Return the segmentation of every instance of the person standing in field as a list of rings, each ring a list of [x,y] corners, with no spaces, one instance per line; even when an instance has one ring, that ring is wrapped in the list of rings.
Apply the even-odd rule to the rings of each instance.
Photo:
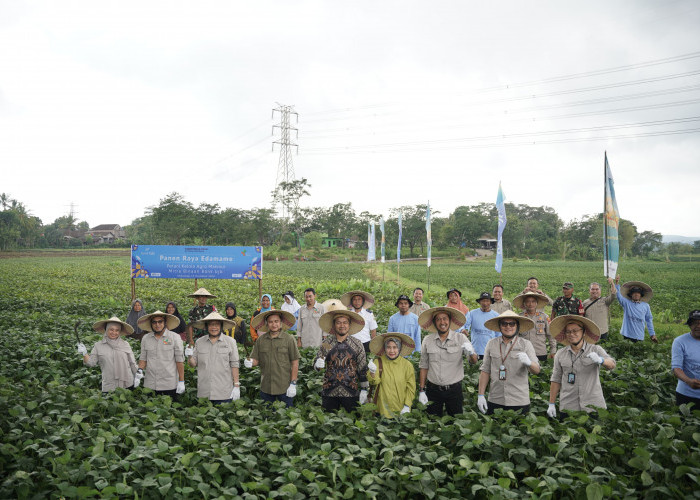
[[[156,395],[167,395],[173,398],[185,392],[183,344],[180,336],[169,330],[169,327],[175,328],[179,321],[176,317],[159,311],[143,316],[139,321],[140,328],[147,332],[141,341],[141,351],[138,364],[139,368],[134,379],[134,388],[138,387],[145,375],[144,386],[155,391]]]
[[[102,393],[108,393],[120,387],[129,389],[133,387],[134,378],[138,369],[131,345],[120,336],[133,333],[133,328],[127,323],[120,320],[116,317],[111,317],[110,319],[96,322],[92,327],[96,332],[104,334],[102,339],[95,344],[89,355],[84,343],[77,343],[77,352],[82,355],[84,364],[89,367],[100,366],[102,377]]]
[[[410,312],[418,316],[430,308],[429,304],[423,302],[424,292],[422,288],[418,287],[413,290],[413,304],[410,308]]]
[[[541,295],[545,297],[548,305],[552,306],[554,301],[543,291],[539,287],[539,280],[533,276],[527,279],[526,287],[522,293],[534,292]],[[538,311],[543,310],[545,308],[540,309],[538,307]]]
[[[410,308],[413,304],[411,300],[405,295],[400,295],[394,305],[400,310],[389,318],[387,330],[390,332],[395,332],[402,333],[408,336],[413,340],[414,348],[414,352],[421,352],[421,330],[418,323],[418,317],[414,313],[410,312]]]
[[[619,284],[620,276],[618,275],[615,280],[617,293],[616,296],[623,310],[623,320],[621,330],[622,337],[633,342],[643,341],[644,337],[644,325],[646,324],[652,342],[658,343],[653,324],[653,317],[648,303],[653,295],[653,292],[650,286],[640,281],[634,281],[623,284],[621,289]]]
[[[188,343],[190,347],[194,347],[194,340],[207,334],[206,330],[193,328],[193,323],[199,321],[213,312],[217,310],[213,305],[207,304],[207,300],[217,298],[202,287],[192,294],[188,295],[188,297],[195,298],[198,304],[189,311],[189,321],[187,329],[188,339]]]
[[[247,328],[244,319],[237,314],[237,309],[235,303],[231,302],[227,302],[225,306],[225,311],[226,319],[233,323],[231,327],[227,322],[223,332],[226,336],[233,337],[236,341],[236,343],[242,346],[249,344],[247,336]]]
[[[569,282],[565,282],[562,286],[563,295],[557,298],[552,305],[552,311],[551,318],[553,319],[558,316],[567,315],[583,315],[584,309],[581,300],[573,295],[574,289],[573,283]]]
[[[378,413],[383,417],[392,418],[399,414],[409,413],[412,406],[416,391],[415,371],[412,363],[403,357],[410,355],[416,347],[409,336],[399,333],[392,333],[380,334],[370,342],[371,352],[376,355],[376,364],[373,360],[368,363],[368,380],[370,385],[369,400],[377,406]]]
[[[504,290],[502,285],[497,284],[493,286],[492,291],[494,301],[492,305],[491,304],[491,309],[499,314],[503,313],[507,310],[512,310],[511,303],[503,298],[503,294]]]
[[[324,370],[323,382],[321,394],[322,400],[322,408],[328,412],[333,412],[342,408],[349,412],[353,411],[358,405],[366,403],[369,384],[367,378],[368,363],[362,343],[351,335],[360,331],[364,325],[364,319],[357,313],[347,310],[333,310],[323,314],[319,321],[323,331],[330,333],[324,339],[317,353],[314,363],[314,368],[318,371]]]
[[[566,417],[566,411],[583,411],[592,412],[596,408],[606,408],[599,375],[601,366],[612,371],[616,365],[615,360],[609,356],[605,350],[596,344],[600,337],[600,330],[594,322],[587,318],[576,315],[564,315],[552,320],[551,329],[557,341],[566,346],[558,352],[554,359],[554,365],[551,376],[549,403],[547,414],[550,418],[556,418],[556,399],[559,394],[559,409],[562,417]]]
[[[453,307],[434,307],[422,313],[418,320],[421,328],[432,333],[424,338],[419,365],[419,402],[427,407],[427,413],[441,417],[445,411],[451,416],[463,413],[463,398],[462,383],[465,374],[463,356],[468,357],[471,364],[477,363],[478,359],[471,342],[463,333],[456,332],[467,322],[465,316]]]
[[[672,343],[672,372],[678,380],[676,388],[676,405],[690,404],[693,410],[700,410],[700,310],[692,310],[686,323],[690,328],[690,332],[679,336]]]
[[[213,312],[204,318],[194,323],[193,327],[207,331],[208,335],[198,338],[194,348],[188,347],[184,353],[189,357],[188,361],[189,365],[197,368],[197,397],[209,399],[213,404],[227,403],[240,398],[239,365],[239,355],[236,341],[233,337],[221,334],[225,328],[230,330],[235,329],[236,323],[223,317],[218,312]]]
[[[183,341],[187,342],[188,338],[187,331],[187,324],[179,311],[175,302],[171,301],[166,304],[165,312],[176,317],[180,322],[176,328],[172,331],[180,336]]]
[[[353,290],[343,294],[340,299],[341,303],[350,310],[360,315],[364,319],[364,324],[363,328],[352,336],[361,342],[366,353],[370,353],[369,348],[370,342],[376,335],[377,323],[373,313],[369,309],[375,303],[375,299],[370,293],[359,290]]]
[[[616,289],[612,278],[608,278],[610,290],[609,296],[601,297],[601,285],[596,282],[591,283],[589,287],[589,298],[583,301],[584,312],[584,316],[593,321],[601,329],[600,341],[607,340],[609,327],[608,325],[609,309],[615,299],[616,293]]]
[[[557,344],[550,332],[549,318],[546,313],[537,309],[544,308],[547,303],[546,299],[542,295],[531,292],[526,292],[515,297],[513,302],[516,308],[525,310],[520,315],[534,322],[534,328],[524,331],[519,332],[520,337],[524,338],[532,343],[537,357],[540,362],[546,362],[548,358],[554,358],[557,351]]]
[[[487,328],[501,331],[501,336],[490,340],[486,347],[479,377],[477,407],[483,413],[492,415],[495,409],[512,410],[527,413],[530,409],[529,386],[529,373],[539,374],[540,366],[537,360],[534,348],[529,341],[519,337],[518,333],[522,330],[526,331],[534,328],[533,322],[512,311],[507,311],[485,323]],[[485,395],[485,389],[490,384],[488,400]]]
[[[316,301],[316,294],[314,288],[307,288],[304,292],[305,306],[299,308],[297,324],[297,337],[298,347],[304,348],[309,347],[317,347],[321,345],[323,335],[319,322],[320,318],[325,312],[324,306]]]
[[[270,294],[263,294],[260,300],[260,305],[257,309],[253,314],[251,320],[250,330],[251,336],[251,340],[254,342],[258,339],[258,332],[254,329],[252,324],[255,317],[260,314],[275,309],[272,305],[272,298]]]
[[[142,331],[138,326],[138,320],[146,314],[143,308],[143,304],[141,299],[136,298],[132,303],[131,309],[126,319],[126,323],[130,325],[133,331],[134,332],[126,336],[138,341],[142,339],[146,332]]]
[[[295,339],[287,332],[295,322],[295,318],[289,311],[278,311],[269,311],[256,317],[255,322],[255,329],[261,333],[254,347],[250,357],[244,361],[244,366],[249,369],[259,365],[261,374],[260,391],[260,396],[262,400],[267,402],[282,401],[289,407],[293,406],[294,398],[297,394],[297,385],[299,362],[300,356]]]
[[[484,351],[487,344],[491,339],[501,335],[500,333],[486,328],[485,324],[488,320],[498,317],[499,313],[493,310],[492,307],[494,300],[488,292],[482,292],[479,298],[476,300],[480,307],[470,311],[466,316],[466,322],[463,329],[469,331],[469,337],[475,351],[479,359],[483,359]]]
[[[448,301],[444,307],[451,307],[460,311],[464,316],[469,312],[469,308],[461,301],[462,293],[457,289],[452,287],[446,294]]]
[[[293,291],[290,290],[282,294],[283,302],[280,309],[284,311],[290,312],[295,318],[295,324],[288,331],[296,331],[297,328],[296,321],[298,318],[299,310],[301,307],[297,300],[295,299]]]

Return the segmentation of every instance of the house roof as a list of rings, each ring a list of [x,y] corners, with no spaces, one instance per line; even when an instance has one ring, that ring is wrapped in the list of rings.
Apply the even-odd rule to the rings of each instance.
[[[90,230],[93,231],[109,231],[116,230],[120,228],[119,224],[103,224],[95,227]]]

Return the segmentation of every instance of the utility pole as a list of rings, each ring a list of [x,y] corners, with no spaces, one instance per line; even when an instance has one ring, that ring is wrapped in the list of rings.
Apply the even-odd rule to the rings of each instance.
[[[291,126],[290,121],[290,116],[294,114],[298,124],[298,115],[293,106],[285,105],[277,103],[278,107],[272,110],[273,119],[276,111],[280,116],[280,122],[272,126],[272,134],[275,135],[275,129],[278,128],[280,132],[280,138],[272,142],[272,149],[274,152],[274,144],[280,145],[280,151],[275,190],[279,196],[277,201],[280,205],[280,214],[285,222],[290,217],[292,209],[298,204],[298,200],[291,199],[287,192],[286,186],[295,180],[291,148],[297,148],[298,154],[298,145],[291,140],[291,132],[294,131],[298,141],[298,129]]]

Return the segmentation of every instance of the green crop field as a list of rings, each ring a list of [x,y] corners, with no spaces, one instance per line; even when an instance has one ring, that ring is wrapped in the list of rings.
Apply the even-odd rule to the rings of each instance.
[[[612,340],[604,346],[618,362],[616,370],[600,375],[608,407],[594,416],[575,414],[561,423],[546,418],[550,366],[530,378],[532,412],[525,417],[507,411],[487,418],[476,411],[477,367],[468,367],[464,383],[465,413],[456,418],[430,419],[416,402],[411,412],[392,422],[375,417],[369,404],[354,414],[327,415],[320,410],[320,375],[312,370],[313,351],[302,351],[298,394],[294,408],[264,407],[258,397],[259,371],[241,369],[244,392],[241,401],[215,407],[196,398],[196,371],[186,367],[186,392],[177,404],[166,397],[153,397],[146,388],[101,395],[99,369],[85,368],[75,349],[74,324],[81,320],[80,334],[89,349],[100,336],[89,329],[92,323],[115,314],[125,318],[130,304],[129,257],[102,257],[35,257],[0,259],[0,413],[0,498],[200,497],[205,498],[341,497],[416,498],[494,497],[499,498],[695,498],[700,490],[700,415],[674,405],[675,380],[670,371],[671,339],[688,330],[682,323],[690,309],[700,307],[698,293],[700,264],[692,262],[622,264],[623,280],[643,280],[655,289],[652,309],[661,343],[626,344],[619,339],[620,308],[613,307]],[[278,306],[281,292],[291,289],[300,297],[304,287],[315,286],[320,300],[336,298],[349,289],[362,288],[374,293],[380,332],[385,328],[396,297],[418,285],[428,289],[425,263],[401,263],[402,286],[396,285],[396,266],[326,263],[264,262],[264,291],[272,294]],[[573,281],[582,296],[589,281],[602,281],[600,263],[505,261],[503,281],[509,299],[535,274],[548,294],[556,296],[563,281]],[[456,285],[471,308],[478,293],[499,280],[492,263],[434,263],[427,303],[443,304],[445,290]],[[184,315],[195,283],[181,280],[137,280],[136,289],[148,312],[163,308],[167,300],[177,300]],[[257,304],[258,282],[200,280],[215,296],[218,309],[232,299],[247,321]]]

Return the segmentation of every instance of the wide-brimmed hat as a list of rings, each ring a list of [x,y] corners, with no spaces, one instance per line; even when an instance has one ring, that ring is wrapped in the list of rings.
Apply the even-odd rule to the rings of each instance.
[[[344,304],[342,303],[340,299],[329,299],[320,304],[324,307],[324,312],[327,312],[335,310],[346,310],[349,308]]]
[[[295,324],[296,320],[293,314],[287,311],[279,310],[275,309],[261,313],[254,317],[251,322],[251,327],[257,331],[263,333],[269,332],[266,322],[267,317],[271,315],[278,315],[281,319],[281,330],[289,330]]]
[[[478,298],[476,300],[477,303],[480,303],[480,301],[485,299],[489,299],[492,305],[495,301],[495,300],[491,295],[489,292],[482,292]]]
[[[399,301],[404,300],[405,300],[408,302],[409,306],[409,308],[413,306],[413,302],[407,295],[403,294],[396,299],[395,306],[398,307],[398,305]]]
[[[456,292],[459,296],[460,297],[462,296],[462,292],[455,288],[452,288],[446,292],[446,296],[449,300],[449,297],[452,292]]]
[[[352,307],[352,296],[359,295],[363,297],[365,301],[363,307],[368,310],[375,302],[375,298],[369,293],[361,290],[353,290],[343,294],[340,298],[340,301],[347,307]]]
[[[216,296],[209,293],[204,287],[200,288],[196,291],[188,296],[189,297],[195,298],[199,296],[205,296],[209,298],[216,298]]]
[[[202,319],[192,323],[192,327],[196,329],[206,330],[206,322],[211,321],[223,321],[223,329],[228,329],[233,328],[236,324],[235,322],[224,317],[217,312],[215,310]]]
[[[653,296],[653,292],[651,287],[645,283],[640,281],[631,281],[624,283],[621,287],[621,293],[626,297],[631,299],[630,293],[633,288],[638,288],[642,290],[642,295],[640,300],[648,303]]]
[[[535,328],[535,323],[531,320],[520,315],[508,309],[496,317],[488,320],[484,323],[484,327],[495,332],[500,332],[499,320],[504,319],[515,319],[519,324],[519,332],[525,332]]]
[[[534,297],[537,301],[537,309],[541,309],[548,305],[548,300],[544,295],[533,292],[525,292],[516,296],[513,300],[513,306],[519,309],[524,309],[524,300],[529,297]]]
[[[375,336],[370,342],[369,348],[372,353],[378,356],[385,354],[384,345],[388,338],[395,337],[399,339],[401,343],[401,349],[398,356],[408,356],[415,350],[415,341],[406,334],[393,332],[389,332]]]
[[[333,323],[336,316],[342,315],[347,316],[350,320],[350,327],[348,335],[352,335],[361,331],[365,325],[365,321],[362,316],[352,311],[342,308],[344,309],[337,309],[325,312],[319,319],[319,327],[325,332],[330,333],[334,333],[333,328]]]
[[[577,315],[563,315],[555,318],[550,325],[550,332],[556,341],[564,345],[569,345],[570,343],[567,339],[564,330],[565,326],[570,322],[576,322],[582,325],[584,330],[584,339],[589,343],[594,344],[598,342],[600,338],[600,328],[591,320],[585,317]]]
[[[99,321],[93,324],[93,328],[96,332],[101,333],[105,333],[105,330],[107,323],[113,322],[121,324],[122,326],[121,334],[134,334],[134,329],[127,323],[122,321],[115,316],[113,316],[107,320]]]
[[[435,333],[437,330],[433,322],[433,319],[435,315],[441,312],[447,313],[450,318],[450,330],[456,330],[462,327],[466,322],[465,315],[460,311],[451,307],[446,307],[442,306],[440,307],[434,307],[427,310],[420,314],[418,321],[421,328],[424,330]]]
[[[142,330],[148,332],[152,331],[151,322],[151,318],[157,316],[161,316],[165,318],[165,327],[169,330],[174,330],[180,324],[180,320],[176,316],[172,315],[159,311],[155,311],[154,313],[148,314],[141,317],[137,322],[138,327]]]

